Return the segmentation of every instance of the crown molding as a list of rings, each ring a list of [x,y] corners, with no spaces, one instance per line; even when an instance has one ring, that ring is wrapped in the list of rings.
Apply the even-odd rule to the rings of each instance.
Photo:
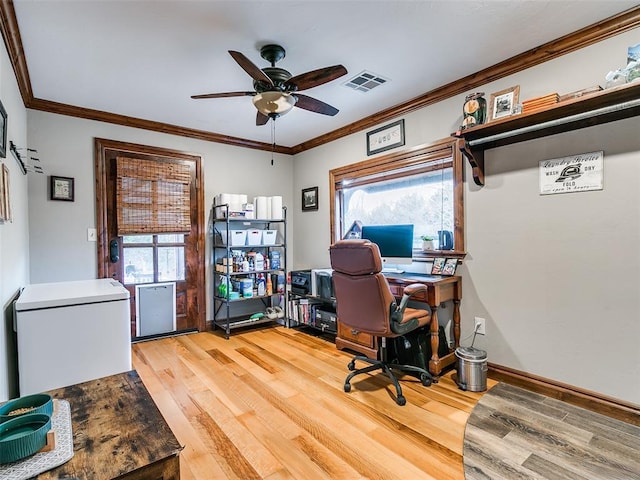
[[[405,102],[367,117],[341,128],[291,147],[279,146],[261,142],[132,117],[34,98],[18,25],[12,0],[1,0],[0,5],[0,28],[15,74],[25,107],[48,112],[122,125],[235,146],[262,150],[294,155],[364,130],[491,82],[588,46],[640,26],[640,5],[572,33],[527,51]]]

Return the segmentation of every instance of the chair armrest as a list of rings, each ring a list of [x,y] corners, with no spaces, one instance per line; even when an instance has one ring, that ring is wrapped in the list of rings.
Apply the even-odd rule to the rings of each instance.
[[[427,292],[428,288],[427,286],[421,283],[414,283],[406,286],[403,290],[403,296],[400,303],[397,308],[396,311],[400,313],[404,312],[404,310],[410,298],[419,293]]]

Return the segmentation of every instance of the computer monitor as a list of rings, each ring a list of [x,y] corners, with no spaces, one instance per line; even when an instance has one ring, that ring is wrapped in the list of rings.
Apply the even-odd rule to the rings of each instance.
[[[414,228],[413,224],[403,224],[401,225],[377,225],[363,226],[361,237],[377,244],[386,270],[394,270],[386,266],[390,264],[396,265],[412,263],[413,243],[413,234]]]

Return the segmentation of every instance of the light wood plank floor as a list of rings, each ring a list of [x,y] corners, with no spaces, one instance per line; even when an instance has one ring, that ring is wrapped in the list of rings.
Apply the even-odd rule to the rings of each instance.
[[[430,387],[423,387],[417,379],[406,377],[401,381],[408,405],[400,407],[394,401],[395,391],[383,375],[355,377],[349,395],[342,390],[351,354],[337,350],[333,343],[297,330],[276,326],[234,333],[228,341],[216,332],[207,332],[138,343],[133,346],[133,364],[184,449],[181,454],[181,474],[183,479],[387,479],[427,479],[460,480],[464,478],[462,457],[465,423],[481,394],[458,390],[449,373]],[[496,383],[489,380],[489,388]]]

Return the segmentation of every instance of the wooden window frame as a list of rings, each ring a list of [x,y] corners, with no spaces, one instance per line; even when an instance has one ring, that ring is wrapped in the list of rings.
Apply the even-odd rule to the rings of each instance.
[[[461,259],[465,257],[463,174],[463,163],[459,140],[446,138],[432,143],[418,146],[403,151],[397,152],[332,169],[329,173],[330,209],[330,229],[331,243],[343,238],[346,232],[341,230],[350,226],[343,226],[338,209],[339,202],[340,184],[346,180],[358,182],[359,178],[364,183],[371,183],[375,180],[367,181],[363,177],[378,176],[375,181],[388,178],[399,178],[398,170],[407,169],[406,176],[422,171],[426,171],[433,168],[431,164],[435,161],[451,158],[451,162],[443,162],[436,168],[443,168],[452,167],[453,175],[454,225],[454,249],[445,251],[447,256]],[[432,252],[414,252],[414,261],[426,260],[438,256],[443,256],[443,251],[436,250]],[[388,177],[384,177],[385,172],[390,172]],[[424,163],[424,170],[419,166]]]

